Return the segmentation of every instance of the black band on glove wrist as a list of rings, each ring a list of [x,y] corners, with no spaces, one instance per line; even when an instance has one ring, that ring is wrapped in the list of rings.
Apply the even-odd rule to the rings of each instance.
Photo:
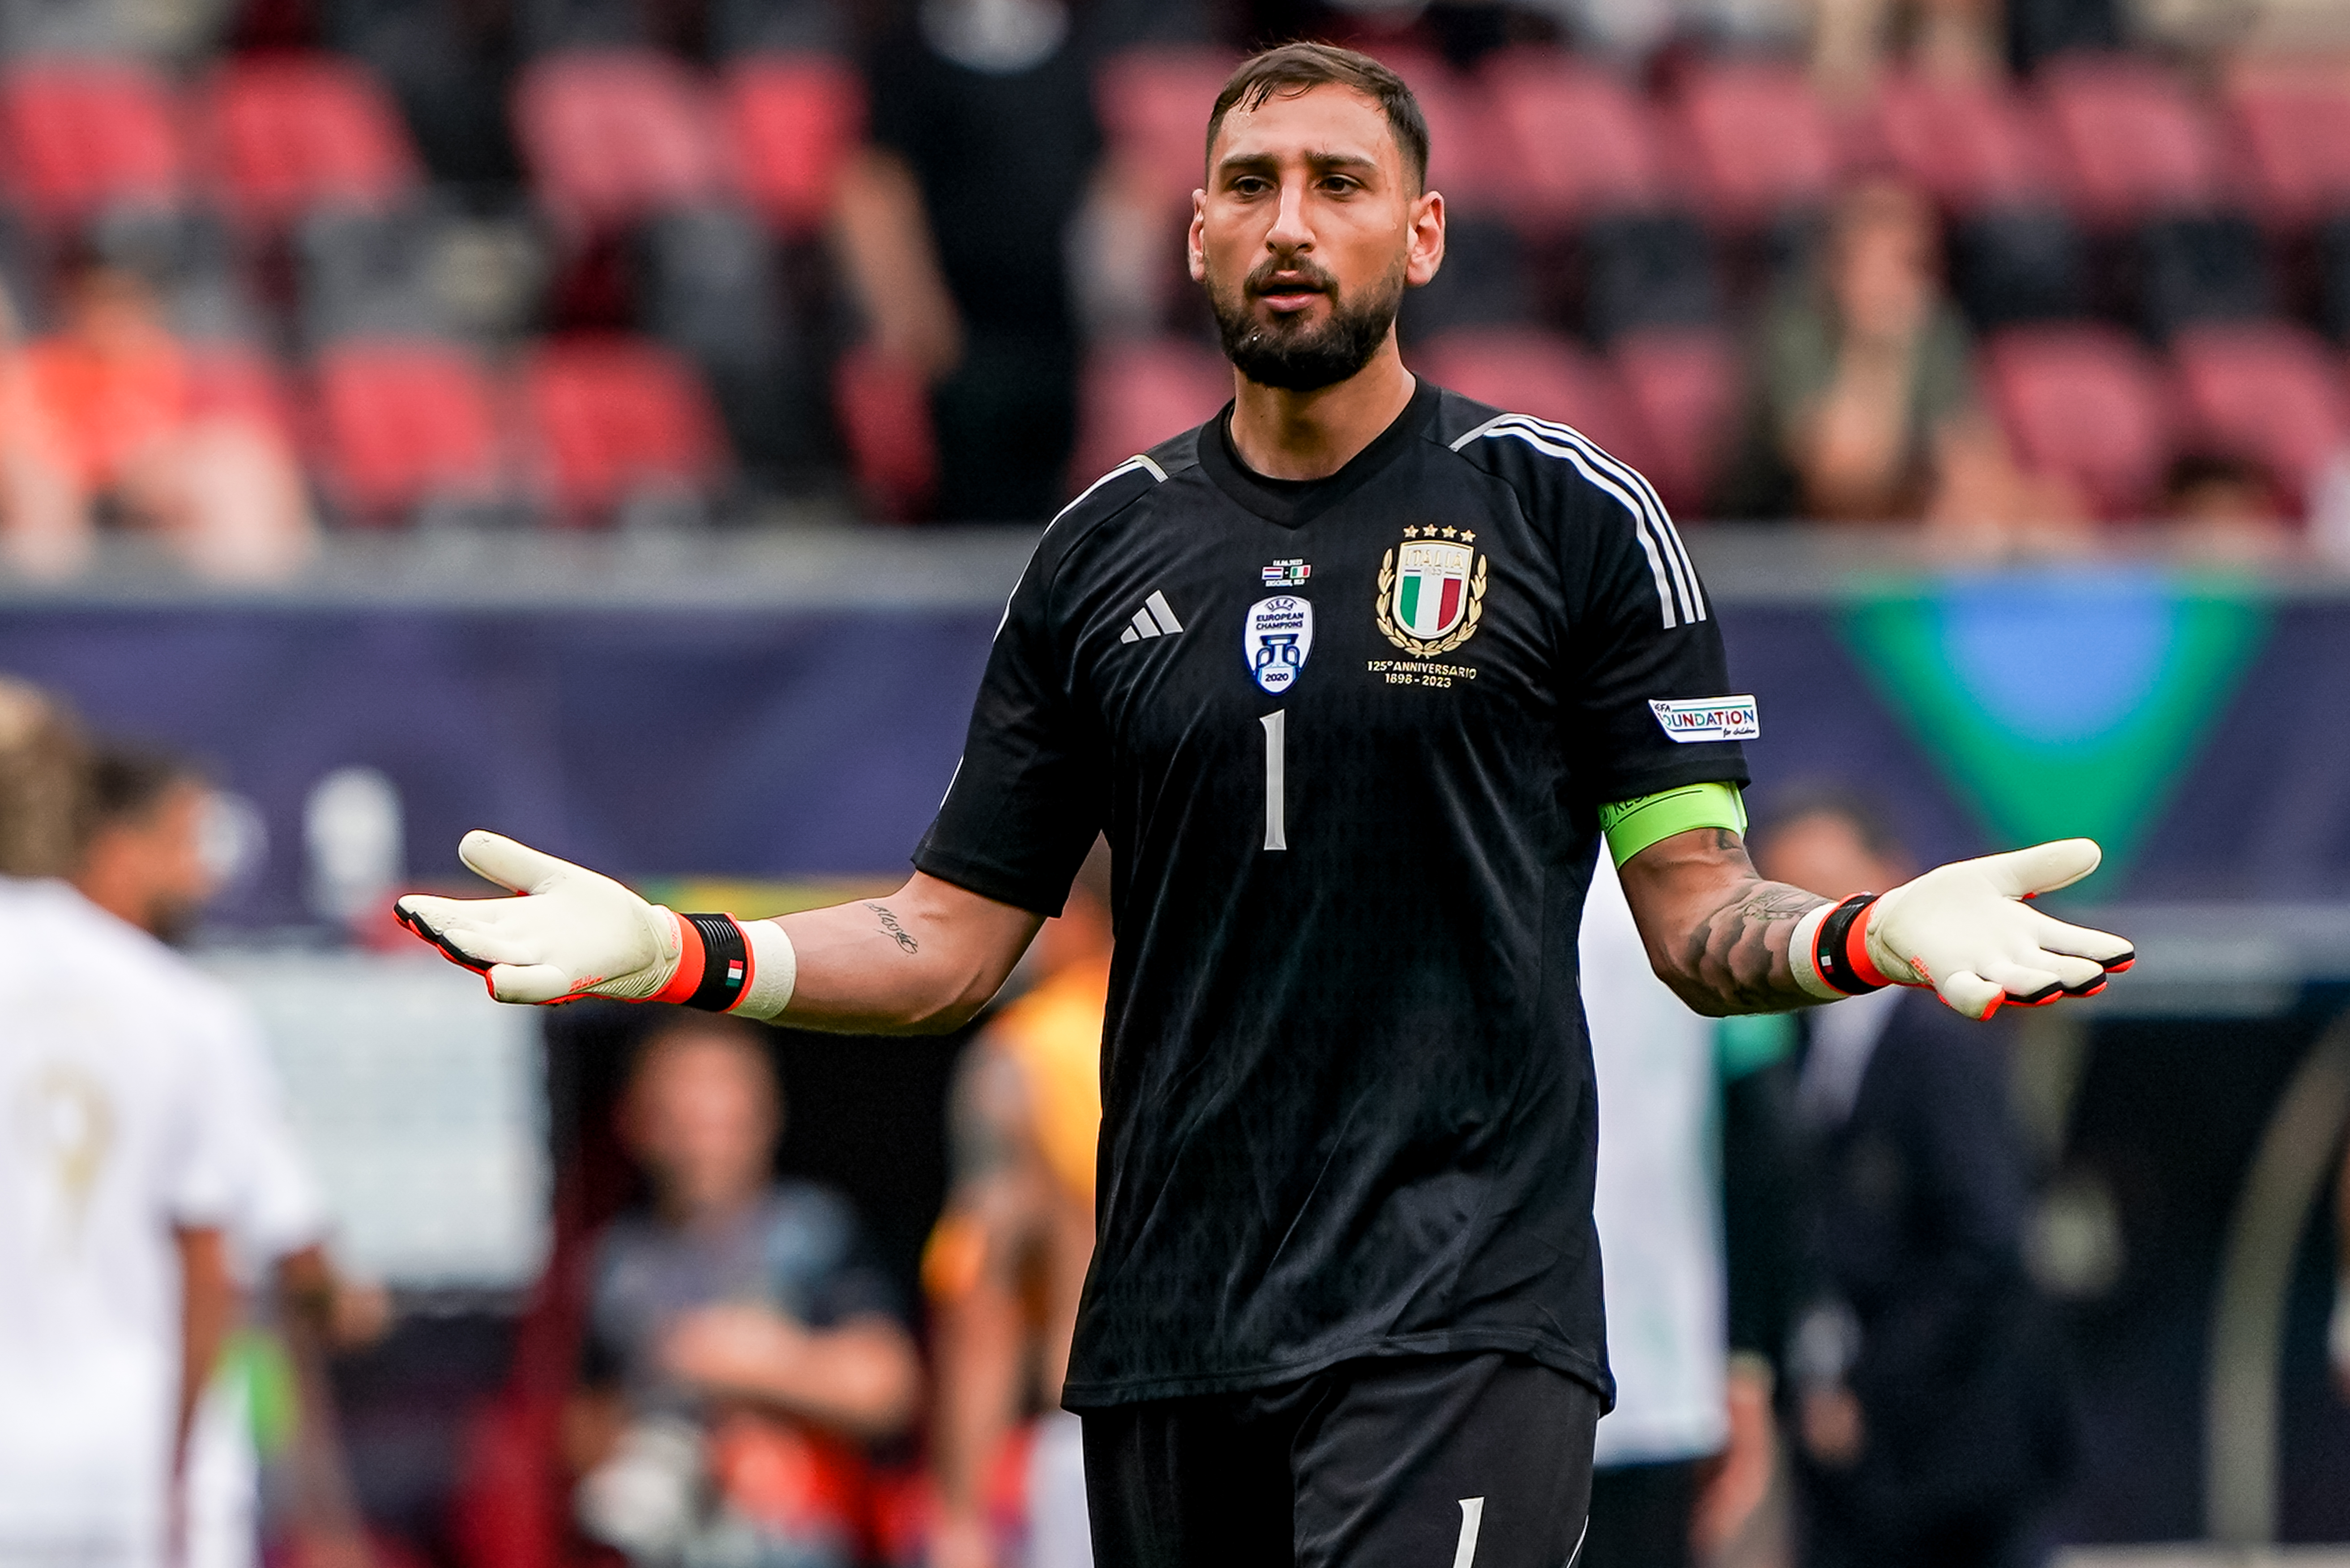
[[[732,917],[723,914],[684,914],[681,916],[701,936],[704,949],[702,976],[695,991],[682,1002],[685,1006],[715,1012],[726,1012],[740,1000],[750,975],[750,960],[745,934]]]
[[[1878,896],[1873,892],[1855,896],[1836,906],[1820,924],[1815,940],[1814,958],[1817,972],[1827,984],[1849,997],[1883,990],[1883,982],[1865,980],[1855,965],[1849,950],[1850,936],[1856,922]]]

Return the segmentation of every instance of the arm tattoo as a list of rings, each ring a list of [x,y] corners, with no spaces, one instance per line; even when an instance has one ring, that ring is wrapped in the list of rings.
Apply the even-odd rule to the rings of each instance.
[[[918,953],[920,945],[918,941],[902,925],[895,915],[884,906],[876,902],[867,902],[864,907],[875,914],[881,929],[908,954]]]
[[[1796,983],[1787,955],[1794,925],[1806,912],[1829,901],[1787,885],[1752,880],[1692,929],[1679,958],[1686,986],[1682,993],[1701,1012],[1719,1014],[1782,1011],[1814,1002]]]

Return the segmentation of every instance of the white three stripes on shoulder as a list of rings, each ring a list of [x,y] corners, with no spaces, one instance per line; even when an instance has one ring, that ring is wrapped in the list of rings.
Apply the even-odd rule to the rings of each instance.
[[[1572,462],[1586,478],[1617,500],[1632,517],[1638,540],[1648,558],[1659,595],[1664,628],[1709,618],[1695,569],[1662,504],[1644,477],[1570,427],[1524,415],[1505,413],[1483,423],[1450,443],[1456,452],[1478,439],[1516,438],[1543,453]]]
[[[1097,490],[1127,473],[1140,471],[1149,472],[1156,482],[1162,483],[1168,478],[1165,471],[1147,454],[1137,454],[1109,470],[1055,514],[1052,522],[1055,524],[1079,505]]]

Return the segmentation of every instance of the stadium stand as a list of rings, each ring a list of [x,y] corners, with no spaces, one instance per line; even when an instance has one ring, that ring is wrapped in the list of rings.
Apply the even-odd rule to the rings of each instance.
[[[2171,396],[2159,368],[2137,343],[2109,326],[2068,325],[2015,328],[1993,337],[1983,354],[1989,396],[2020,459],[2028,468],[2062,476],[2078,486],[2100,517],[2128,521],[2147,514],[2171,454],[2174,421]]]
[[[868,510],[884,520],[905,521],[922,515],[938,483],[938,457],[929,406],[929,388],[917,370],[862,345],[840,356],[833,375],[834,406],[853,482]]]
[[[376,340],[339,344],[321,357],[316,372],[317,459],[328,493],[345,522],[375,527],[406,524],[426,507],[487,507],[500,499],[502,466],[495,394],[486,371],[474,357],[456,344],[426,340]]]
[[[2264,60],[2241,62],[2228,73],[2223,90],[2237,140],[2243,151],[2259,216],[2273,233],[2293,233],[2350,211],[2350,77],[2316,64]]]
[[[1825,203],[1844,163],[1836,138],[1825,109],[1795,66],[1760,59],[1699,63],[1686,74],[1677,99],[1678,121],[1694,154],[1697,187],[1714,223],[1732,231],[1756,232]]]
[[[1094,72],[1096,109],[1111,151],[1159,204],[1188,214],[1191,192],[1199,187],[1203,165],[1203,126],[1205,107],[1211,104],[1238,57],[1222,50],[1203,47],[1139,49],[1113,56]]]
[[[2230,326],[2202,326],[2183,331],[2173,345],[2182,400],[2193,435],[2201,446],[2255,460],[2274,475],[2290,504],[2300,505],[2328,460],[2350,442],[2350,404],[2346,406],[2340,363],[2312,333],[2277,321]]]
[[[231,213],[248,225],[277,231],[316,209],[381,211],[409,199],[419,182],[419,162],[399,111],[369,74],[353,63],[325,55],[234,57],[220,67],[205,85],[197,118],[200,155]]]
[[[1700,516],[1716,482],[1738,401],[1739,374],[1736,351],[1725,333],[1700,327],[1644,331],[1627,336],[1615,343],[1611,357],[1620,380],[1649,438],[1648,473],[1667,506],[1679,515]]]
[[[539,199],[558,223],[577,234],[607,234],[657,213],[708,203],[729,192],[729,173],[707,90],[682,64],[650,50],[608,50],[552,56],[528,66],[515,89],[515,112],[519,140]]]
[[[534,477],[555,522],[569,527],[634,519],[648,508],[653,520],[681,512],[698,518],[729,479],[731,463],[721,426],[702,385],[682,359],[657,344],[618,337],[582,337],[541,342],[529,351],[521,369],[522,437]]]
[[[0,135],[5,139],[11,195],[34,222],[58,234],[69,234],[109,207],[173,208],[186,197],[187,161],[172,91],[159,73],[128,60],[59,59],[18,61],[0,75]]]
[[[1522,48],[1501,52],[1484,64],[1479,77],[1501,135],[1496,139],[1514,173],[1513,212],[1530,230],[1562,229],[1599,217],[1652,210],[1675,203],[1680,191],[1666,159],[1655,110],[1616,74],[1559,51]]]
[[[820,229],[830,213],[839,168],[862,137],[865,109],[862,86],[839,60],[814,54],[769,54],[737,59],[725,69],[720,88],[723,120],[744,196],[767,223],[782,234],[808,236]]]

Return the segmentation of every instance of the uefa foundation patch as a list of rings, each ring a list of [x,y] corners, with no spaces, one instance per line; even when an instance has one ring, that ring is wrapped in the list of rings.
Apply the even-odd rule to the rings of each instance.
[[[1751,694],[1704,699],[1672,701],[1650,700],[1648,705],[1665,733],[1676,742],[1716,742],[1759,738],[1759,724],[1755,700]]]

